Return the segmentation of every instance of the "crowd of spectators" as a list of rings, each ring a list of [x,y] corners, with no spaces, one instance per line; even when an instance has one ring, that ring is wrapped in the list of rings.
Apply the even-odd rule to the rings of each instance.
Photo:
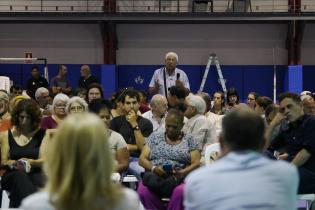
[[[65,65],[61,65],[57,76],[52,79],[49,86],[46,80],[39,76],[37,67],[32,69],[32,77],[29,81],[26,92],[29,97],[22,95],[22,88],[18,85],[12,86],[10,94],[0,89],[0,99],[1,187],[9,193],[10,207],[19,207],[23,199],[30,195],[22,204],[22,209],[117,209],[199,209],[294,209],[297,194],[315,193],[315,120],[314,113],[315,101],[311,92],[305,91],[300,94],[286,93],[279,95],[279,104],[274,104],[272,100],[253,91],[249,93],[246,102],[242,103],[237,89],[231,88],[225,93],[215,90],[212,98],[207,92],[192,93],[187,75],[177,67],[178,56],[174,51],[165,55],[165,66],[155,71],[149,86],[149,92],[135,90],[133,87],[119,89],[106,100],[103,88],[91,73],[89,66],[83,64],[77,92],[73,90],[66,78],[67,69]],[[113,172],[119,173],[122,178],[132,174],[139,181],[137,191],[127,190],[110,180]],[[216,143],[220,144],[221,152],[212,166],[204,166],[206,147]],[[171,200],[167,203],[162,202],[166,196]],[[43,188],[44,192],[34,193]],[[152,97],[148,104],[149,93]]]

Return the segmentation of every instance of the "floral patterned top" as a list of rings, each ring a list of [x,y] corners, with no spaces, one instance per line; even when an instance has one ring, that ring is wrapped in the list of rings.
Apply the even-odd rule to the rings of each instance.
[[[167,165],[171,164],[177,170],[185,168],[189,164],[191,159],[190,152],[198,149],[198,143],[192,135],[188,134],[184,134],[180,143],[175,145],[168,144],[165,137],[166,137],[165,133],[161,132],[153,132],[148,138],[146,143],[150,149],[150,154],[149,158],[152,163],[157,166]]]

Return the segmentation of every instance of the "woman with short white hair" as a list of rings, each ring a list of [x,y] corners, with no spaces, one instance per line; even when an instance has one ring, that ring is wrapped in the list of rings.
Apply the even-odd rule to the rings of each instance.
[[[56,95],[53,100],[53,111],[51,116],[48,116],[43,118],[41,123],[41,127],[47,129],[53,129],[57,127],[63,119],[67,116],[66,109],[66,105],[69,98],[68,96],[62,93],[60,93]]]
[[[66,110],[67,114],[79,113],[88,111],[88,105],[85,100],[80,97],[76,96],[75,96],[71,98],[67,101]]]

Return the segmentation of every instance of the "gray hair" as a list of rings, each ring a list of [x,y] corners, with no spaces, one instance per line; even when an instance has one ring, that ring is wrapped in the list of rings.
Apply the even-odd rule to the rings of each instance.
[[[151,99],[150,104],[153,105],[151,104],[158,105],[163,101],[166,101],[167,103],[167,100],[165,96],[160,94],[158,94],[154,95]]]
[[[66,112],[69,113],[71,104],[76,102],[79,103],[83,108],[84,106],[84,111],[88,111],[88,105],[85,100],[77,96],[73,96],[75,97],[71,97],[68,101],[67,99],[66,109]]]
[[[62,101],[66,102],[66,104],[69,99],[70,98],[66,95],[62,93],[60,93],[56,95],[53,100],[53,107],[55,107],[57,101],[61,100]]]
[[[204,114],[206,109],[206,104],[204,100],[201,96],[190,94],[186,97],[187,105],[194,107],[197,111],[198,114]]]
[[[35,99],[38,100],[39,96],[40,98],[43,93],[48,93],[49,95],[49,90],[48,89],[44,87],[41,87],[37,89],[35,93]]]
[[[174,52],[169,52],[165,55],[165,59],[166,59],[170,56],[174,56],[175,57],[177,62],[180,61],[178,59],[178,55]]]

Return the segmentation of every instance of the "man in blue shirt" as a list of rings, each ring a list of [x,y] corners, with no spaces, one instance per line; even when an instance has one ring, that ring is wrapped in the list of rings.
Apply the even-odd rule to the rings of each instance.
[[[186,178],[186,185],[184,189],[184,205],[186,210],[206,210],[210,209],[223,210],[271,210],[291,210],[296,209],[296,196],[298,184],[298,176],[296,168],[291,164],[281,161],[277,161],[269,159],[262,155],[261,152],[264,146],[264,120],[256,113],[247,107],[233,110],[224,117],[222,123],[222,132],[220,136],[221,153],[221,158],[209,167],[204,167],[193,172]]]

